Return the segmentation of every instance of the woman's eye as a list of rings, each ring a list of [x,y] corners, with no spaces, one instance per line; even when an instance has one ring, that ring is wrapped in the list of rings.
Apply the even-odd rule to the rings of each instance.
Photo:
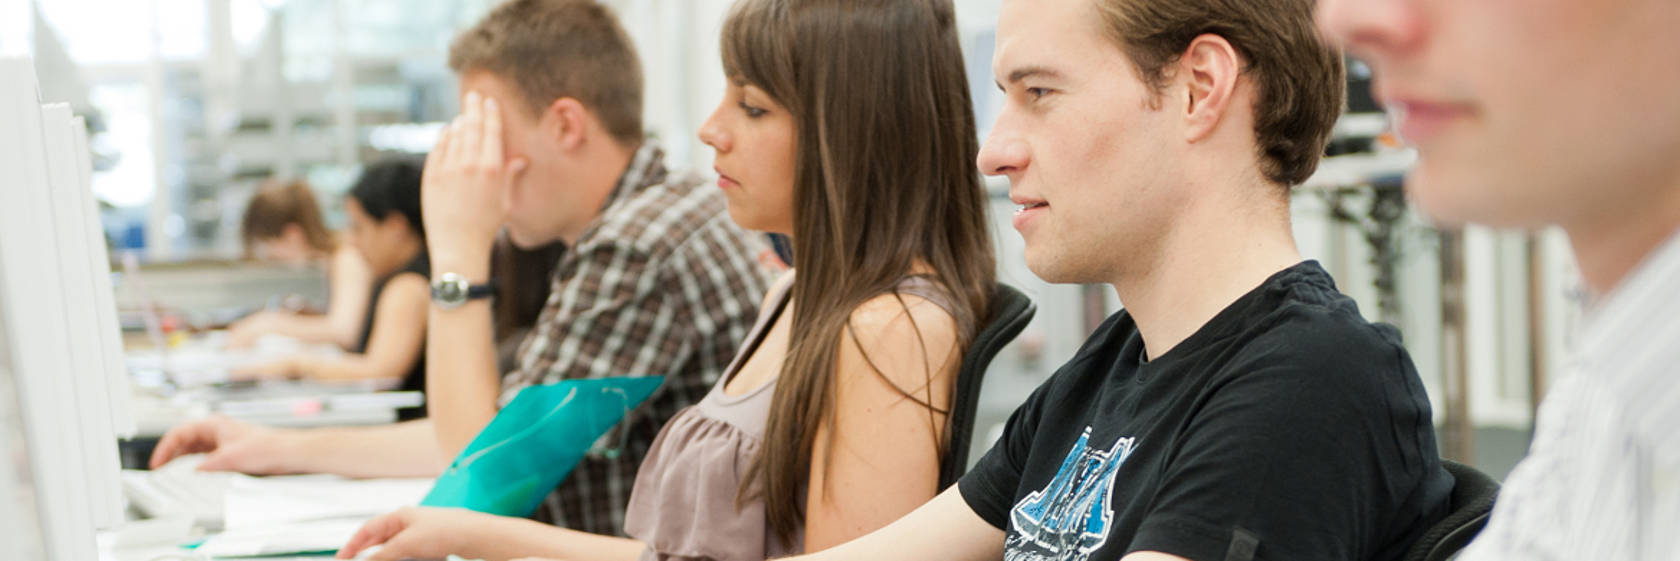
[[[744,102],[738,102],[738,106],[744,111],[749,118],[753,118],[755,119],[761,117],[767,113],[766,110],[754,107],[747,104]]]

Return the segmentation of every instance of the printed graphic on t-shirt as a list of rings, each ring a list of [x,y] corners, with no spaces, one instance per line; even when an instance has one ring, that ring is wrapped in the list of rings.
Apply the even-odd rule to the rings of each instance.
[[[1108,450],[1092,449],[1089,443],[1092,429],[1087,427],[1067,455],[1055,476],[1044,489],[1031,493],[1013,507],[1010,519],[1011,530],[1006,547],[1005,561],[1085,561],[1106,542],[1109,526],[1113,519],[1112,494],[1113,482],[1119,468],[1135,448],[1135,437],[1121,438]]]

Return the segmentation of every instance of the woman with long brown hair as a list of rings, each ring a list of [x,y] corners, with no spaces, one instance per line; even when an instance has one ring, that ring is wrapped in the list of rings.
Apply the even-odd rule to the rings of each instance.
[[[743,227],[790,236],[796,268],[766,297],[758,324],[713,392],[665,426],[639,472],[625,526],[630,539],[594,535],[513,519],[449,510],[409,509],[373,520],[340,553],[347,558],[374,544],[385,544],[373,559],[460,555],[493,560],[535,554],[575,560],[657,559],[755,560],[836,545],[883,526],[935,496],[945,442],[944,422],[962,355],[987,315],[995,268],[978,173],[973,163],[979,145],[950,0],[740,0],[727,18],[721,45],[728,85],[724,100],[702,128],[701,139],[717,150],[716,166],[732,219]]]

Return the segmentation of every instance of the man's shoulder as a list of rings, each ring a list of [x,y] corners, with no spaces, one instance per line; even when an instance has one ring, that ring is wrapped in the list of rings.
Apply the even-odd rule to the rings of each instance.
[[[1363,315],[1355,301],[1338,290],[1330,276],[1315,266],[1295,270],[1296,280],[1275,284],[1270,306],[1255,317],[1242,337],[1244,353],[1272,361],[1328,367],[1345,367],[1391,365],[1405,353],[1401,332],[1391,325],[1372,321]]]
[[[1290,395],[1301,402],[1328,404],[1387,403],[1410,407],[1427,403],[1422,382],[1394,326],[1366,320],[1345,296],[1333,299],[1286,302],[1251,327],[1209,382],[1236,388],[1267,388]]]
[[[1128,345],[1141,345],[1139,332],[1135,322],[1126,310],[1120,310],[1111,315],[1097,327],[1070,359],[1055,370],[1034,392],[1034,396],[1044,400],[1059,403],[1094,400],[1104,393],[1096,390],[1104,384],[1115,381],[1113,377],[1122,348]]]

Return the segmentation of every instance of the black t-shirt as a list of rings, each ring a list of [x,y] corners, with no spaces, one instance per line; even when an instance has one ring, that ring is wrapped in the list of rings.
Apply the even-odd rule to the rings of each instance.
[[[1281,272],[1231,305],[1167,354],[1148,362],[1142,339],[1130,315],[1121,310],[1099,327],[1083,348],[1012,415],[1001,440],[959,484],[961,494],[977,515],[1008,533],[1005,560],[1116,560],[1133,551],[1158,551],[1198,561],[1376,561],[1398,559],[1423,531],[1446,515],[1453,479],[1440,464],[1425,390],[1393,327],[1366,322],[1318,264],[1308,261]]]
[[[430,274],[429,254],[423,250],[397,271],[376,281],[371,293],[358,343],[353,352],[364,353],[371,336],[378,305],[384,289],[390,280],[404,274],[416,274],[429,282]],[[424,341],[413,365],[405,375],[396,390],[424,392],[426,367]],[[399,408],[396,412],[399,421],[405,421],[424,418],[428,415],[425,405],[420,406]]]

